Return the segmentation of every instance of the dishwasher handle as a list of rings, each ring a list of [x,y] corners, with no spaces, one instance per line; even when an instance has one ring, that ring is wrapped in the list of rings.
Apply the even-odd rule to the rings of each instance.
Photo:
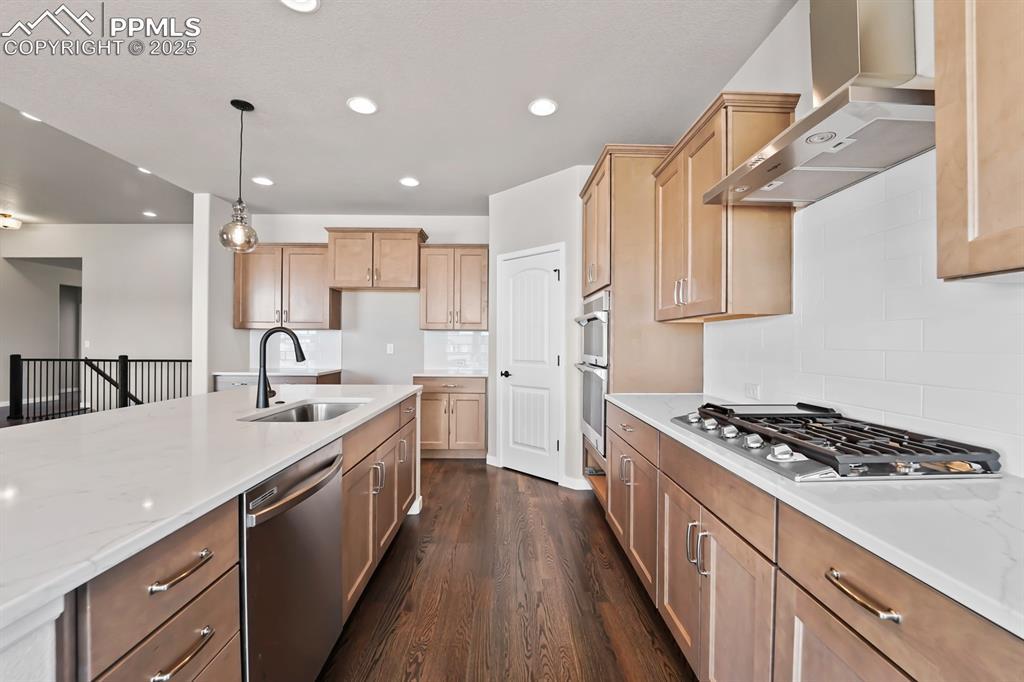
[[[246,527],[251,528],[269,520],[282,513],[296,506],[326,486],[341,470],[343,457],[340,453],[330,466],[306,485],[290,493],[285,497],[277,502],[253,514],[246,514]]]

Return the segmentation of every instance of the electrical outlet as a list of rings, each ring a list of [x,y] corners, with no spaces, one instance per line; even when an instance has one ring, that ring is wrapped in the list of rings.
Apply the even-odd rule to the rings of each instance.
[[[389,355],[393,355],[394,353],[394,345],[393,343],[390,343],[386,344],[386,354]]]
[[[761,400],[761,389],[760,384],[754,383],[744,383],[744,393],[747,398],[754,400]]]

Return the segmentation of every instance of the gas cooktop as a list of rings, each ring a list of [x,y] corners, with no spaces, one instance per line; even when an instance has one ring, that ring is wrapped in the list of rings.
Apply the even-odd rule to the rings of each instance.
[[[833,409],[802,403],[792,405],[722,404],[707,403],[690,414],[673,418],[673,422],[689,430],[719,441],[728,448],[795,481],[902,480],[948,478],[999,478],[999,454],[990,449],[850,418]]]

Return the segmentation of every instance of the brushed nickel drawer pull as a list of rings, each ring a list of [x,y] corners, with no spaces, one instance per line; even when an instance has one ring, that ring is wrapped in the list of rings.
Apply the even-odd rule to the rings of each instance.
[[[406,414],[411,414],[415,412],[415,408],[413,407],[408,407],[410,408],[406,408],[402,411]]]
[[[152,595],[156,593],[166,592],[189,577],[197,571],[213,558],[214,554],[210,549],[204,548],[199,552],[197,561],[177,575],[165,580],[155,582],[148,587],[148,593]]]
[[[628,433],[632,433],[636,430],[631,426],[625,423],[621,423],[623,424],[620,424],[620,428],[624,431]]]
[[[686,558],[689,563],[696,565],[697,561],[696,556],[692,555],[691,550],[691,544],[692,530],[699,525],[699,521],[692,521],[688,523],[686,528],[685,545]]]
[[[696,547],[696,561],[694,562],[700,575],[705,576],[711,575],[710,573],[706,568],[703,553],[704,538],[709,537],[709,532],[705,531],[698,532]]]
[[[627,488],[633,484],[632,469],[633,469],[632,462],[633,461],[631,457],[624,457],[623,462],[627,465],[625,470],[629,472],[629,478],[624,481]]]
[[[893,622],[897,624],[902,623],[902,615],[891,609],[877,605],[867,596],[852,586],[845,584],[842,580],[842,573],[833,567],[824,575],[835,587],[861,607],[881,620]]]
[[[211,640],[216,631],[213,627],[208,625],[199,630],[200,640],[189,650],[165,673],[161,671],[150,678],[150,682],[168,682],[197,656]]]
[[[451,384],[445,383],[447,384],[442,384],[442,387],[447,388],[457,388],[461,385],[455,384]]]
[[[367,268],[366,275],[366,279],[369,283],[371,280],[371,268]]]

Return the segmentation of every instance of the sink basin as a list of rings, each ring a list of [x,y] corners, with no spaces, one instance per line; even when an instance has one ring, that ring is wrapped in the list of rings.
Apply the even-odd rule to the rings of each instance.
[[[350,402],[318,402],[304,403],[263,416],[251,417],[246,421],[263,422],[319,422],[331,420],[341,416],[364,405],[366,401]]]

